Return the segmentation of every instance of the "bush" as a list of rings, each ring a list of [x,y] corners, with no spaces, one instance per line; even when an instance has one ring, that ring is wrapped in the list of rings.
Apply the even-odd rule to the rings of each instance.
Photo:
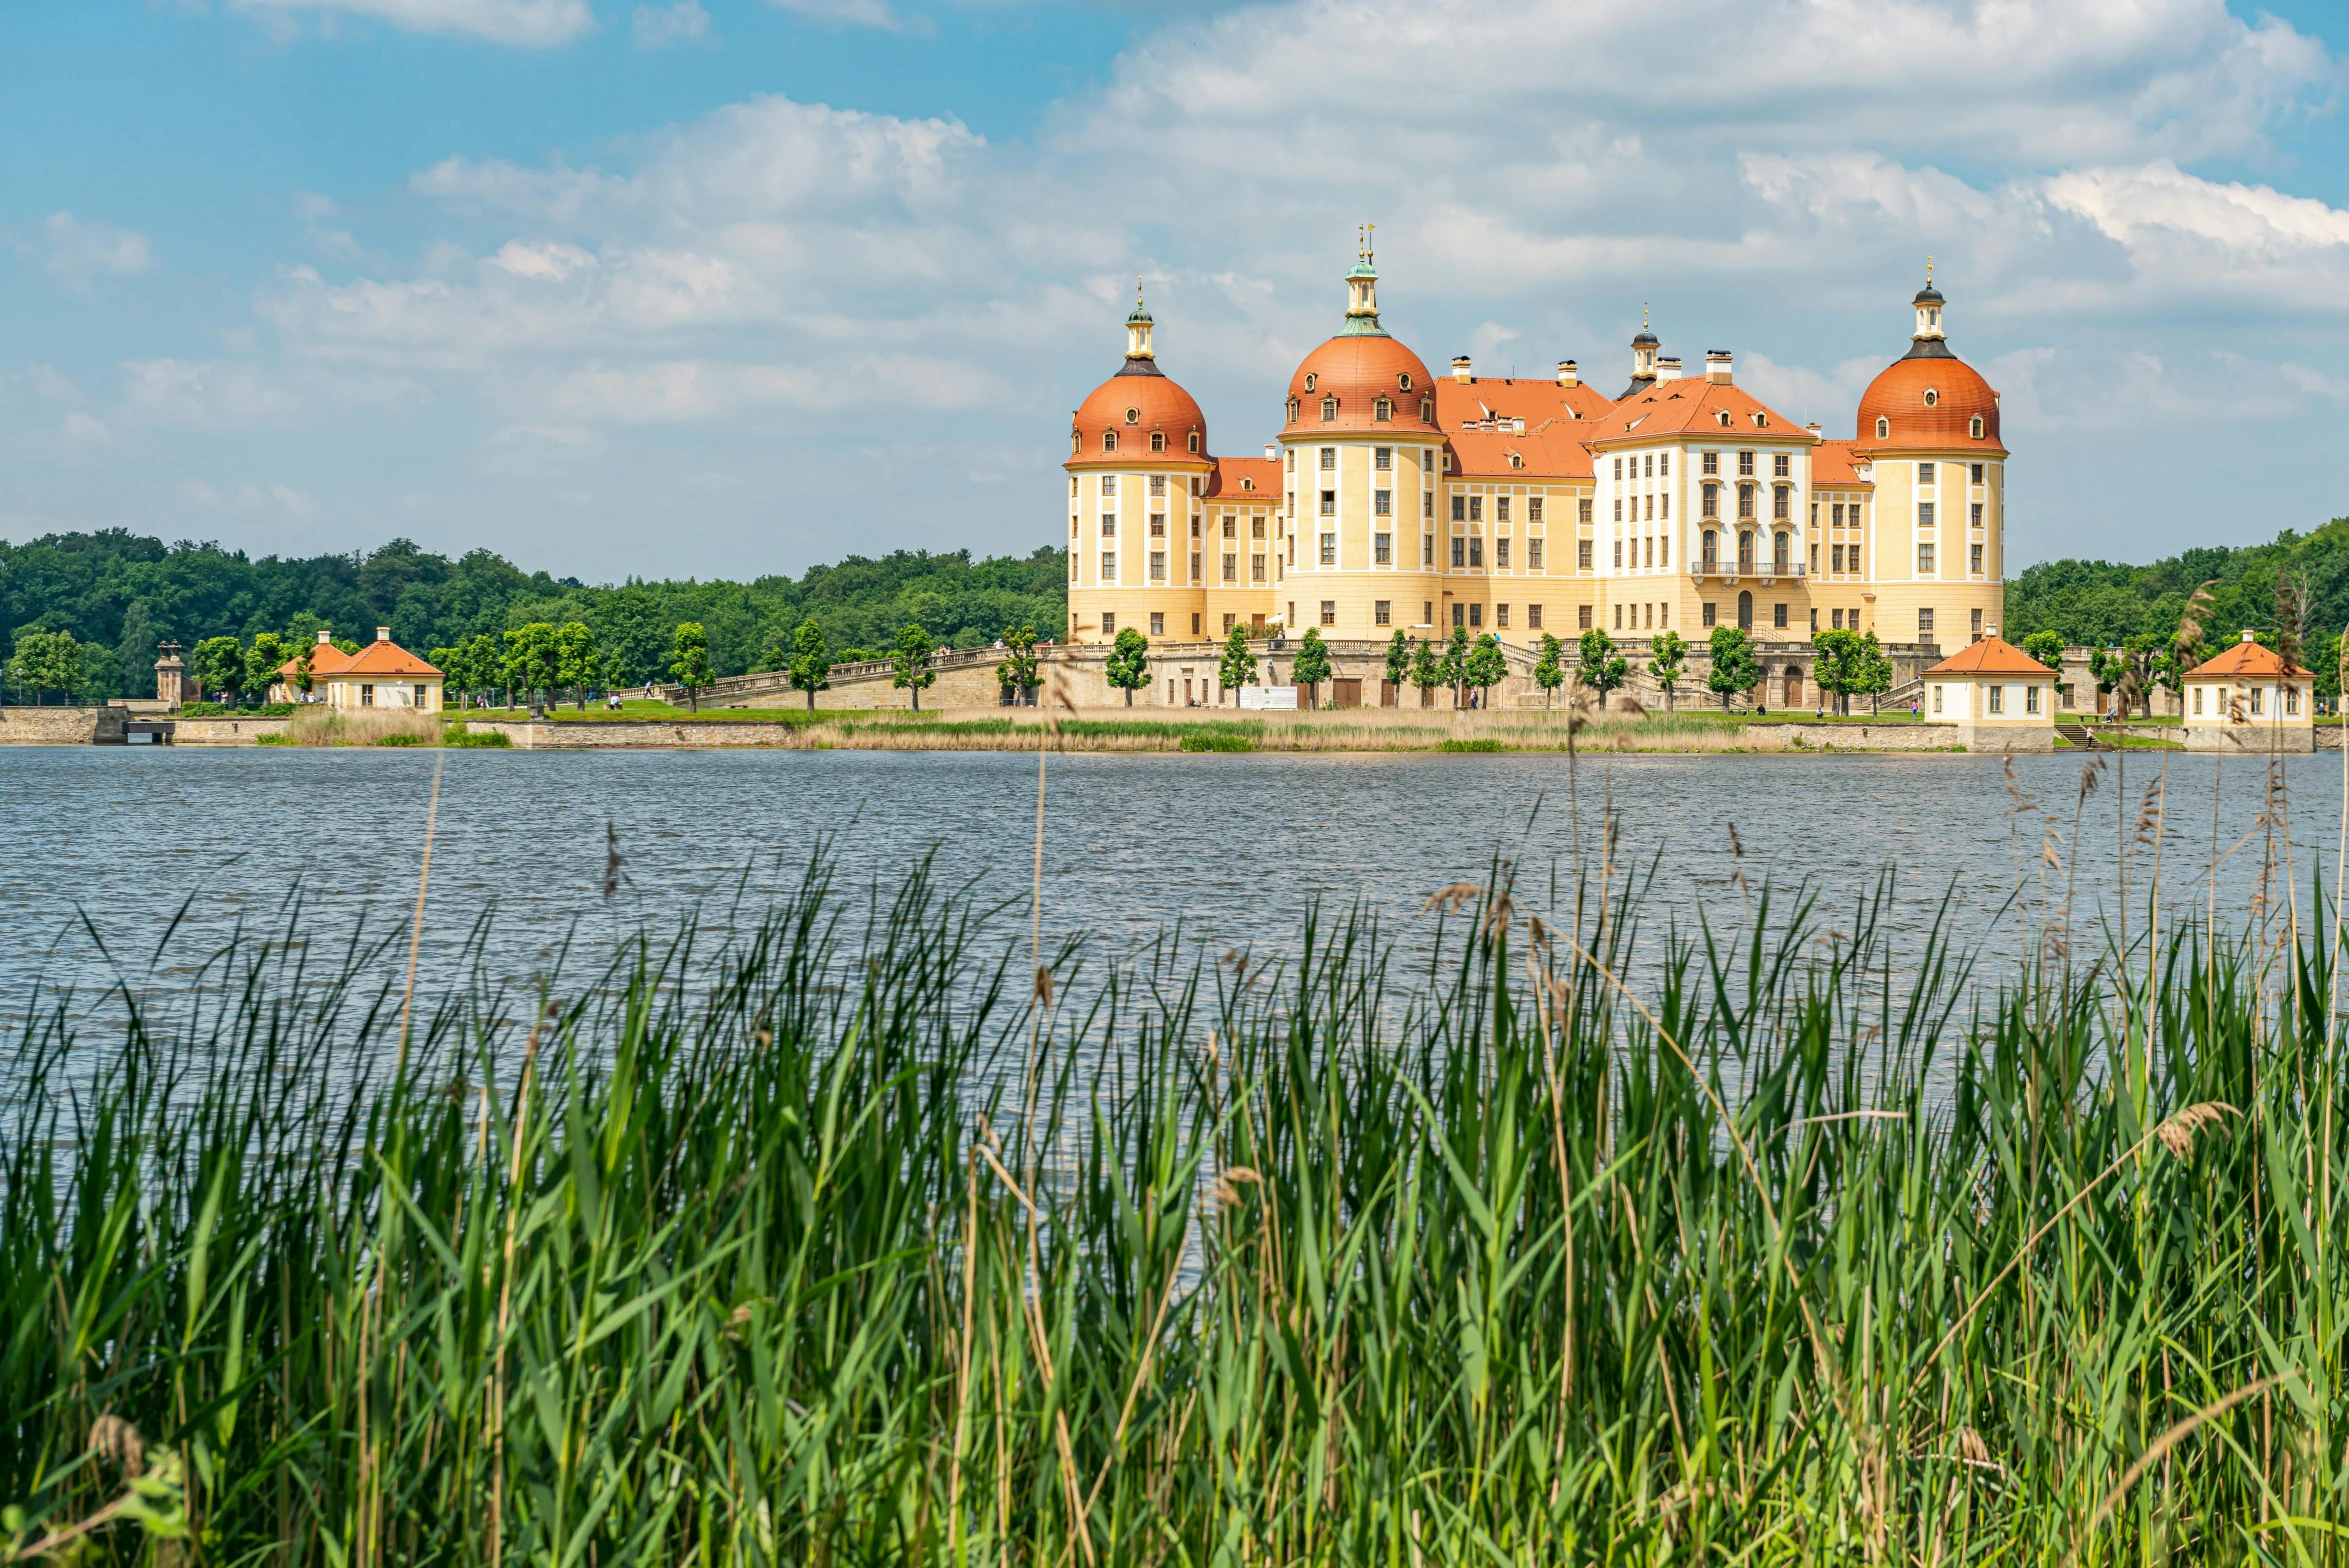
[[[1246,753],[1256,750],[1254,740],[1247,735],[1222,731],[1208,731],[1183,735],[1179,743],[1179,749],[1184,752]]]
[[[267,703],[249,706],[243,706],[206,702],[183,703],[178,711],[182,717],[236,717],[241,718],[262,717],[271,718],[293,716],[300,707],[317,705],[300,705],[289,703]]]
[[[1488,738],[1462,739],[1448,738],[1440,742],[1438,751],[1449,753],[1498,753],[1505,749],[1500,740]]]
[[[511,736],[503,731],[472,731],[463,720],[446,725],[442,739],[445,746],[461,748],[510,748],[512,744]]]

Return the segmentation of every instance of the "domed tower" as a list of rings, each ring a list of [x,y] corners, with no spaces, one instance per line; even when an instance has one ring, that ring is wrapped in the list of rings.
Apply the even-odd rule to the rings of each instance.
[[[1136,304],[1126,321],[1128,340],[1124,364],[1073,411],[1068,472],[1069,643],[1106,643],[1129,625],[1151,637],[1184,640],[1199,636],[1202,595],[1201,499],[1214,470],[1203,416],[1194,399],[1159,368],[1153,348],[1154,320],[1144,305],[1138,279]]]
[[[1657,379],[1660,341],[1651,328],[1646,307],[1643,302],[1643,322],[1641,330],[1631,341],[1634,362],[1630,382],[1617,398],[1618,402],[1652,389]]]
[[[1338,333],[1304,357],[1290,379],[1278,443],[1281,491],[1274,612],[1292,638],[1316,627],[1325,640],[1383,644],[1397,627],[1426,636],[1443,600],[1437,565],[1435,499],[1443,452],[1433,380],[1421,359],[1384,329],[1379,319],[1374,258],[1366,229],[1356,265],[1346,274],[1348,306]]]
[[[1875,562],[1876,627],[1885,641],[1960,647],[2003,624],[2004,504],[1999,394],[1948,346],[1944,326],[1945,296],[1934,286],[1929,258],[1925,285],[1913,298],[1916,326],[1908,351],[1873,379],[1859,402],[1854,454],[1867,465],[1874,489],[1869,557]]]

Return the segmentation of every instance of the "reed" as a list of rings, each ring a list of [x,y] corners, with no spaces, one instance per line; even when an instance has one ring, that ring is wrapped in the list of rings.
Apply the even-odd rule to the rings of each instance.
[[[1196,962],[1174,937],[1110,968],[1064,948],[1031,987],[1025,937],[913,874],[869,907],[835,893],[821,865],[737,936],[618,940],[605,963],[516,996],[481,978],[416,1000],[413,1048],[400,1047],[402,929],[326,962],[258,933],[225,947],[184,1009],[36,1007],[10,1059],[0,1199],[0,1481],[11,1553],[259,1564],[1269,1564],[2338,1562],[2344,1494],[2343,1060],[2329,1029],[2331,913],[2314,893],[2297,919],[2041,961],[1994,988],[1935,937],[1904,946],[1881,892],[1829,930],[1761,889],[1738,937],[1644,929],[1641,879],[1603,862],[1540,915],[1505,867],[1431,898],[1406,964],[1369,914],[1304,915],[1290,951]],[[1032,1119],[1021,1104],[1030,1023],[1048,1043]]]
[[[302,746],[415,746],[440,744],[445,726],[431,714],[418,709],[396,708],[345,709],[315,704],[298,705],[287,723],[282,744]]]

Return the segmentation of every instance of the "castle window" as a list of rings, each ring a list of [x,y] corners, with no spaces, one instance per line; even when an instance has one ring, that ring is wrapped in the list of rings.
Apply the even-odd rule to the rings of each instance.
[[[1333,531],[1320,534],[1319,563],[1325,566],[1334,566],[1336,562],[1336,535]]]
[[[1521,470],[1524,466],[1522,454],[1513,451],[1510,455],[1510,468]]]
[[[1116,575],[1116,552],[1102,552],[1100,559],[1100,574],[1103,581],[1115,580]]]
[[[1286,409],[1286,422],[1293,425],[1300,416],[1300,404],[1298,398],[1292,397],[1287,400]]]
[[[1497,568],[1506,570],[1509,566],[1510,548],[1511,541],[1506,537],[1495,540],[1495,563]]]
[[[1791,459],[1789,454],[1774,454],[1773,470],[1774,478],[1790,478],[1790,467]]]
[[[1970,466],[1970,482],[1975,485],[1982,485],[1985,481],[1986,465],[1981,463],[1975,463]],[[1977,416],[1977,426],[1979,421]]]
[[[1374,516],[1392,516],[1392,491],[1387,489],[1378,489],[1373,492],[1374,506]]]
[[[1382,395],[1374,402],[1374,421],[1381,422],[1391,421],[1393,404],[1390,399]]]
[[[1971,504],[1971,526],[1977,530],[1984,526],[1984,503],[1975,502]]]
[[[1304,379],[1304,391],[1313,392],[1317,386],[1317,373],[1307,373]]]
[[[1776,520],[1787,520],[1790,516],[1790,503],[1791,487],[1787,485],[1776,485],[1774,489],[1773,515]]]
[[[1707,451],[1702,454],[1701,473],[1706,476],[1716,476],[1719,471],[1719,453],[1715,451]]]
[[[1117,493],[1117,476],[1113,474],[1103,474],[1100,480],[1100,494],[1105,497],[1112,496]]]
[[[1071,434],[1072,444],[1072,456],[1081,454],[1082,448],[1082,442],[1081,431],[1072,430]]]
[[[1376,447],[1374,451],[1374,469],[1380,471],[1391,471],[1393,465],[1392,458],[1393,449],[1389,447]]]
[[[1321,447],[1319,451],[1319,466],[1322,471],[1327,472],[1334,471],[1336,467],[1337,448],[1333,447]]]
[[[1527,521],[1537,523],[1544,521],[1544,498],[1538,494],[1528,498],[1527,505]]]
[[[1464,537],[1456,537],[1451,540],[1451,564],[1455,569],[1464,567],[1466,543]]]
[[[1336,492],[1333,488],[1320,491],[1320,515],[1327,516],[1336,516]]]
[[[1751,484],[1741,484],[1738,488],[1738,516],[1741,520],[1754,518],[1755,514],[1755,487]]]
[[[1234,583],[1237,579],[1237,552],[1226,552],[1222,555],[1221,580],[1226,583]]]
[[[1419,416],[1422,423],[1433,424],[1433,400],[1429,398],[1422,398],[1420,405],[1420,412]]]
[[[1543,569],[1544,541],[1538,538],[1527,540],[1526,564],[1529,570],[1537,571]]]
[[[1125,412],[1125,423],[1129,426],[1139,425],[1139,409],[1134,407],[1128,407]]]
[[[1923,462],[1918,465],[1918,484],[1923,485],[1932,485],[1937,483],[1937,471],[1936,464],[1929,462]]]
[[[1266,519],[1260,515],[1251,518],[1251,536],[1256,539],[1262,539],[1266,537]]]
[[[1153,636],[1164,636],[1164,612],[1150,612],[1150,631]]]
[[[1335,601],[1326,601],[1320,601],[1320,624],[1324,626],[1334,626],[1336,619],[1336,608]]]
[[[1117,433],[1112,430],[1106,430],[1102,433],[1101,444],[1101,450],[1106,453],[1113,452],[1117,449]]]
[[[1324,423],[1336,420],[1339,401],[1335,396],[1326,396],[1322,399],[1321,408],[1321,417]]]
[[[1889,419],[1880,416],[1876,422],[1876,438],[1880,440],[1889,439]]]
[[[1116,519],[1114,513],[1102,513],[1100,521],[1100,533],[1102,538],[1113,538],[1116,533]]]
[[[1483,497],[1479,495],[1471,495],[1468,499],[1469,506],[1468,517],[1471,522],[1481,521],[1483,516]]]
[[[1202,443],[1201,436],[1198,431],[1194,430],[1189,433],[1188,440],[1188,450],[1195,455],[1201,451]]]
[[[1917,547],[1917,570],[1920,576],[1931,574],[1935,568],[1935,546],[1931,543],[1920,543]]]
[[[1412,376],[1407,372],[1403,372],[1398,375],[1398,389],[1406,393],[1412,390]]]
[[[1160,550],[1149,552],[1149,577],[1152,582],[1163,582],[1165,578],[1165,551]]]
[[[1102,633],[1105,638],[1113,635],[1116,628],[1115,616],[1113,612],[1104,611],[1102,615]]]
[[[1455,521],[1463,521],[1466,516],[1466,500],[1462,495],[1456,494],[1451,497],[1451,518]]]
[[[1740,476],[1752,476],[1755,472],[1755,453],[1750,450],[1738,452],[1738,466],[1737,471]]]
[[[1374,605],[1374,623],[1379,626],[1386,626],[1391,624],[1391,600],[1375,600]]]
[[[1392,564],[1392,534],[1387,532],[1374,533],[1374,562],[1383,565]]]
[[[1150,450],[1157,452],[1162,452],[1166,450],[1166,443],[1164,431],[1153,431],[1150,438]]]
[[[1936,515],[1936,502],[1918,502],[1917,507],[1917,526],[1921,528],[1930,528],[1935,525]]]
[[[1221,536],[1228,539],[1237,537],[1237,520],[1233,515],[1227,514],[1222,518],[1221,529]]]
[[[1593,522],[1593,508],[1594,504],[1591,498],[1583,497],[1578,500],[1577,509],[1577,518],[1580,523],[1587,524]]]
[[[1938,402],[1938,393],[1936,389],[1928,388],[1923,394],[1924,405],[1929,408],[1937,406]]]
[[[1763,429],[1768,427],[1767,415],[1758,411],[1752,415],[1754,426],[1758,429]]]
[[[1504,495],[1495,497],[1495,520],[1501,522],[1510,521],[1510,497]]]
[[[1613,478],[1617,481],[1621,481],[1624,477],[1624,459],[1618,455],[1613,461]]]
[[[1984,438],[1985,422],[1981,416],[1977,415],[1970,420],[1969,433],[1971,438],[1979,440]]]
[[[1166,492],[1166,480],[1163,474],[1150,475],[1149,486],[1149,494],[1155,497],[1163,497]]]
[[[1717,411],[1716,417],[1717,424],[1721,427],[1726,428],[1732,424],[1732,417],[1729,411],[1725,409]]]

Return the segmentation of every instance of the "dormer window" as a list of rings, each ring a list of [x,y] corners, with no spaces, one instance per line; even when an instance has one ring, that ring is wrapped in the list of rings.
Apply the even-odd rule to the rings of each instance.
[[[1929,408],[1937,406],[1938,402],[1938,389],[1928,388],[1923,392],[1923,401],[1925,406]]]
[[[1985,423],[1981,416],[1977,415],[1970,420],[1969,434],[1972,439],[1984,439]]]
[[[1407,371],[1398,374],[1398,390],[1407,393],[1412,390],[1412,377]]]
[[[1390,399],[1382,395],[1374,403],[1374,420],[1378,422],[1391,422],[1393,405]]]
[[[1150,449],[1154,452],[1162,452],[1166,449],[1165,440],[1165,435],[1163,431],[1152,431],[1150,438]]]
[[[1727,428],[1732,424],[1732,417],[1729,411],[1725,409],[1717,411],[1716,416],[1717,423],[1720,427]]]
[[[1117,449],[1117,433],[1113,430],[1105,430],[1102,435],[1102,443],[1101,450],[1106,453],[1113,452]]]
[[[1292,397],[1287,400],[1286,411],[1286,418],[1288,423],[1293,424],[1298,420],[1300,413],[1300,403],[1297,398]]]
[[[1754,426],[1758,429],[1767,428],[1768,424],[1767,414],[1757,411],[1752,416]]]
[[[1876,422],[1876,438],[1880,440],[1889,439],[1889,419],[1880,416]]]
[[[1243,478],[1242,483],[1242,490],[1253,492],[1254,486],[1253,478]]]
[[[1072,456],[1081,455],[1082,447],[1081,431],[1072,430],[1071,436],[1072,440]]]
[[[1189,433],[1188,440],[1188,450],[1195,455],[1202,450],[1202,442],[1200,432],[1194,430]]]
[[[1323,422],[1331,422],[1336,419],[1340,400],[1333,396],[1325,396],[1321,403],[1321,418]]]
[[[1524,465],[1522,454],[1517,452],[1511,452],[1509,458],[1511,469],[1522,469]]]
[[[1316,390],[1318,377],[1316,373],[1308,372],[1304,378],[1304,390],[1309,393]]]
[[[1420,404],[1420,418],[1423,424],[1430,424],[1434,422],[1432,398],[1422,398]]]

